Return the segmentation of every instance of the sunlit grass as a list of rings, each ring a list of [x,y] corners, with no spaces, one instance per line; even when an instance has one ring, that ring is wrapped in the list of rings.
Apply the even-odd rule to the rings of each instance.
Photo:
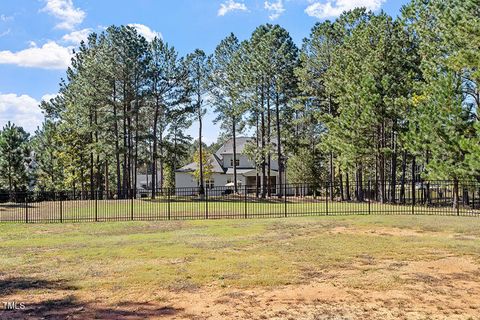
[[[319,215],[327,215],[404,214],[411,215],[416,214],[429,215],[470,215],[475,216],[480,214],[480,209],[460,208],[458,211],[448,206],[441,207],[425,206],[398,205],[362,202],[330,202],[318,199],[306,198],[289,199],[285,201],[276,198],[271,200],[255,200],[244,202],[239,200],[233,201],[187,201],[174,201],[168,202],[163,199],[153,200],[148,199],[120,200],[86,200],[45,202],[31,203],[27,207],[20,205],[0,205],[0,221],[13,221],[46,222],[133,220],[174,220],[232,218],[277,217]]]
[[[457,255],[480,256],[480,222],[479,218],[420,216],[364,216],[290,218],[286,219],[208,220],[188,221],[101,223],[36,225],[12,224],[0,224],[0,248],[2,255],[0,262],[0,273],[3,278],[14,277],[33,277],[52,280],[66,280],[78,288],[77,294],[87,296],[91,294],[113,301],[120,299],[123,294],[148,290],[187,290],[209,285],[243,287],[273,286],[299,283],[307,280],[307,273],[346,268],[364,255],[376,260],[411,261],[437,259],[442,256]],[[389,286],[394,279],[384,279],[378,282],[378,286]],[[385,234],[384,230],[405,230],[410,232]],[[355,232],[336,233],[337,228],[344,228]]]

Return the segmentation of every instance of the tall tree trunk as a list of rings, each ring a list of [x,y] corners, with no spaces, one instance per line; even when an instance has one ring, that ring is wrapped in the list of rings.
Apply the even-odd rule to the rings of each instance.
[[[126,101],[124,101],[123,106],[123,176],[123,191],[122,198],[127,196],[128,188],[128,177],[129,179],[127,162],[128,160],[128,153],[127,132],[127,116]],[[124,89],[124,95],[125,93],[125,87]]]
[[[379,145],[378,143],[379,165],[378,167],[379,171],[379,180],[380,184],[379,191],[379,201],[382,203],[386,202],[385,201],[385,158],[383,149],[384,145],[384,123],[382,122],[378,129]]]
[[[119,135],[118,120],[117,115],[116,94],[116,86],[114,81],[113,88],[113,104],[114,124],[115,146],[116,168],[116,175],[117,193],[117,197],[119,196],[122,188],[121,175],[120,154],[119,139],[120,139]]]
[[[128,116],[127,120],[128,138],[127,140],[128,144],[128,160],[127,164],[128,180],[127,185],[128,183],[128,190],[130,193],[132,188],[133,188],[132,184],[133,178],[132,173],[133,163],[132,165],[133,159],[133,143],[132,138],[133,134],[132,125],[132,115],[131,110],[130,103],[128,103],[128,113],[127,111]]]
[[[407,151],[405,150],[403,151],[402,160],[402,173],[401,177],[400,194],[400,200],[402,204],[405,204],[406,201],[405,200],[406,196],[405,191],[406,175],[407,161]]]
[[[201,98],[200,94],[198,94],[197,97],[197,108],[199,124],[199,163],[199,184],[200,182],[199,189],[199,193],[203,198],[203,196],[205,192],[204,187],[204,183],[203,162],[203,156],[202,135],[202,129],[203,131],[202,124],[203,126],[202,119]]]
[[[339,167],[339,181],[340,195],[342,203],[344,201],[345,201],[344,191],[343,180],[343,175],[341,170]]]
[[[255,187],[255,192],[257,199],[259,196],[259,189],[260,179],[259,170],[258,166],[257,159],[255,159],[256,176]],[[260,143],[259,138],[260,133],[259,122],[259,116],[257,111],[256,116],[256,149],[258,153]]]
[[[269,199],[271,196],[271,147],[270,149],[271,141],[271,115],[270,100],[270,96],[269,91],[267,86],[267,146],[268,150],[267,161],[267,192]]]
[[[109,199],[109,174],[108,159],[106,159],[105,162],[105,189],[106,199]]]
[[[456,209],[459,207],[459,182],[458,178],[455,177],[453,181],[453,208]]]
[[[333,201],[334,197],[334,172],[333,157],[333,153],[331,150],[329,153],[329,182],[330,196],[330,200]]]
[[[375,156],[375,174],[374,187],[373,189],[374,193],[375,201],[378,201],[379,199],[379,181],[378,177],[379,177],[378,173],[379,161],[379,155],[377,150],[377,154]],[[377,139],[377,144],[379,143],[378,140],[378,136]]]
[[[349,201],[351,200],[350,189],[350,187],[349,174],[347,170],[346,175],[346,200]]]
[[[74,198],[75,200],[76,194],[76,179],[74,178],[72,182],[73,200]],[[75,177],[75,169],[72,169],[72,176]]]
[[[152,157],[152,189],[151,198],[155,200],[157,186],[156,186],[157,156],[157,130],[158,126],[159,108],[159,100],[158,95],[156,98],[154,115],[153,124],[153,136]]]
[[[266,168],[265,147],[265,121],[264,112],[262,112],[261,119],[261,123],[262,137],[261,142],[262,162],[262,190],[261,197],[264,198],[266,197],[266,189],[267,185],[266,178]]]
[[[137,180],[138,160],[138,146],[139,138],[138,140],[139,132],[139,104],[136,102],[137,108],[136,107],[135,114],[135,141],[134,152],[134,156],[133,175],[133,181],[132,185],[133,189],[137,190]],[[138,101],[138,97],[137,96],[135,101]]]
[[[428,180],[426,183],[426,202],[429,206],[431,203],[430,184],[430,183]],[[428,150],[426,152],[426,165],[428,166],[430,159],[430,154]]]
[[[280,123],[279,96],[277,93],[276,97],[275,110],[276,114],[276,118],[277,148],[278,170],[278,178],[279,190],[277,190],[278,197],[281,198],[283,193],[283,189],[285,189],[281,186],[283,185],[282,173],[285,169],[281,149],[281,140]]]
[[[84,173],[83,160],[84,160],[82,155],[80,155],[80,161],[81,165],[80,166],[80,173],[81,191],[81,199],[84,200],[85,198],[85,192],[86,192],[85,188]]]
[[[178,130],[176,127],[174,130],[174,158],[173,168],[174,176],[177,169],[177,140]]]
[[[232,118],[232,134],[233,154],[233,176],[234,190],[234,194],[238,194],[238,190],[237,181],[238,181],[237,176],[237,167],[236,163],[237,159],[236,148],[236,119],[234,115]]]
[[[164,190],[163,189],[164,185],[164,151],[163,124],[160,133],[160,138],[159,136],[160,142],[160,155],[159,168],[158,172],[160,175],[160,179],[159,183],[160,189]]]
[[[364,200],[363,189],[363,164],[361,161],[358,165],[357,172],[357,179],[356,183],[357,189],[357,200],[361,202]]]
[[[266,167],[265,148],[266,144],[265,143],[265,136],[266,132],[265,128],[264,95],[264,89],[263,84],[262,82],[261,97],[261,106],[262,104],[261,113],[261,144],[262,166],[262,190],[261,197],[264,198],[266,197]]]
[[[335,171],[334,173],[333,155],[333,151],[329,151],[329,181],[330,187],[329,185],[330,191],[330,200],[333,201],[334,197],[334,179]],[[333,96],[329,95],[328,99],[329,103],[328,101],[329,106],[328,107],[330,116],[333,116],[333,104],[332,97]],[[329,66],[330,64],[330,55],[328,59],[329,61]]]
[[[390,195],[390,199],[391,203],[396,203],[396,185],[397,181],[396,180],[397,158],[397,147],[395,131],[396,130],[395,122],[392,129],[392,137],[393,151],[391,157],[391,178]]]
[[[96,160],[96,190],[101,192],[96,196],[100,196],[100,200],[103,194],[103,182],[102,171],[103,173],[102,166],[100,160],[100,155],[97,151]],[[98,147],[99,142],[98,121],[98,116],[96,108],[94,114],[95,134],[95,142]]]
[[[95,194],[94,175],[94,154],[92,150],[90,150],[90,199],[94,199]],[[89,138],[90,146],[91,148],[94,141],[93,138],[93,134],[94,134],[92,129],[93,125],[93,112],[91,107],[90,106],[89,117],[89,123],[90,131]]]
[[[7,166],[8,168],[8,176],[9,194],[9,201],[12,202],[14,201],[13,182],[13,177],[12,179],[13,173],[12,166],[10,165],[10,161],[7,162],[9,162]]]
[[[412,158],[411,170],[412,172],[412,184],[411,189],[412,205],[415,205],[416,203],[416,158],[414,155]]]

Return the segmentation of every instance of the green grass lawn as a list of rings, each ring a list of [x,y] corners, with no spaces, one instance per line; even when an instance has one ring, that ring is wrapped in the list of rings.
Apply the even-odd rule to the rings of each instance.
[[[465,217],[411,216],[363,216],[314,217],[279,219],[214,220],[185,221],[54,224],[0,224],[0,300],[16,299],[43,306],[65,298],[86,304],[96,302],[108,307],[134,301],[164,302],[166,293],[228,288],[242,290],[257,288],[276,288],[287,285],[294,286],[318,280],[323,273],[335,274],[365,260],[377,262],[386,261],[409,264],[420,261],[433,261],[446,257],[467,257],[478,263],[480,259],[480,219]],[[367,281],[362,274],[337,279],[338,285],[369,290],[399,290],[405,283],[405,279],[381,273]]]

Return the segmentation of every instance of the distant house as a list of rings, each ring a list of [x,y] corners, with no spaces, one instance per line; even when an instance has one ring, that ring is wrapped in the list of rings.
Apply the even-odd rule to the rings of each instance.
[[[205,180],[205,187],[209,189],[224,189],[227,187],[233,187],[233,139],[230,139],[223,145],[211,156],[210,161],[213,167],[213,173],[209,180]],[[256,182],[256,170],[254,164],[243,152],[249,141],[254,141],[254,138],[244,137],[240,137],[236,139],[237,185],[241,189],[244,185],[251,186],[255,186]],[[191,163],[175,171],[175,182],[177,188],[194,188],[199,186],[198,182],[192,173],[197,169],[197,163]],[[270,176],[271,186],[275,186],[278,180],[278,162],[272,159]]]
[[[151,190],[152,188],[152,182],[153,178],[151,174],[137,174],[136,185],[136,189],[139,190]],[[156,189],[161,187],[160,186],[161,179],[161,175],[160,171],[157,175]]]

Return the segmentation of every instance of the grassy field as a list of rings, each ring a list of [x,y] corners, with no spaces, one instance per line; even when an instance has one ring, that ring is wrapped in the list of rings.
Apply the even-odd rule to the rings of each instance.
[[[96,201],[90,200],[32,202],[28,204],[0,204],[0,221],[23,221],[27,219],[31,222],[87,221],[132,220],[173,220],[215,218],[276,217],[282,217],[286,215],[318,215],[373,214],[412,214],[412,205],[397,205],[362,202],[325,202],[324,200],[308,198],[290,198],[286,203],[281,199],[258,201],[252,199],[245,204],[242,200],[230,201],[194,201],[190,199],[173,201],[169,203],[164,200],[137,199],[133,200],[102,200]],[[457,211],[450,206],[435,207],[415,206],[415,214],[457,215]],[[458,214],[463,215],[480,215],[480,210],[460,207]]]
[[[411,216],[339,216],[302,218],[195,221],[138,222],[33,225],[17,224],[0,224],[0,302],[14,301],[25,304],[25,310],[0,311],[0,319],[46,318],[51,319],[135,319],[152,318],[203,319],[209,318],[224,319],[444,319],[480,319],[480,219],[465,217]]]

